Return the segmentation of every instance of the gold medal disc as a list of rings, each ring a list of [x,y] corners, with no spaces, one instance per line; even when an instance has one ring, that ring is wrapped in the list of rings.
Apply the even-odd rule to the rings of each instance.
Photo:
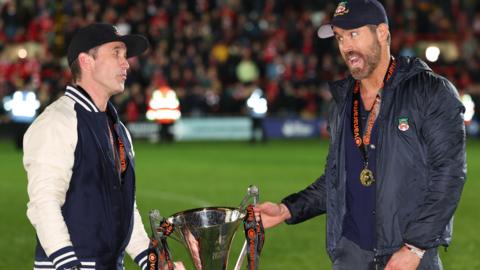
[[[372,171],[366,168],[362,170],[360,176],[360,181],[363,186],[367,187],[373,184],[375,181]]]

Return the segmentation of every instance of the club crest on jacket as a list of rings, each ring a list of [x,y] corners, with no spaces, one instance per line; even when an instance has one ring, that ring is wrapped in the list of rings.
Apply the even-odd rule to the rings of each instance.
[[[409,128],[408,117],[400,117],[398,121],[399,125],[398,123],[398,129],[402,131],[407,131]]]

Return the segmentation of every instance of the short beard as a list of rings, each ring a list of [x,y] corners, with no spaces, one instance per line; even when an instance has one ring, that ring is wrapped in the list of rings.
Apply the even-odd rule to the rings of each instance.
[[[375,38],[371,47],[371,51],[362,57],[364,58],[365,62],[365,66],[363,69],[357,68],[352,69],[348,66],[351,74],[354,79],[359,80],[365,79],[371,75],[375,69],[379,64],[381,56],[381,47],[380,42],[376,39]],[[360,53],[354,52],[349,52],[345,57],[347,60],[349,55],[354,54],[361,55]]]

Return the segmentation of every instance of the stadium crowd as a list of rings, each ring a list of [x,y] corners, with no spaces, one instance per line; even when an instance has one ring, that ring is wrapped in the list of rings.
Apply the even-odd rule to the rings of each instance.
[[[66,48],[74,32],[80,27],[95,21],[107,22],[116,25],[120,33],[138,33],[148,36],[152,48],[139,59],[130,61],[130,70],[125,94],[117,96],[114,101],[120,109],[121,116],[128,122],[144,120],[148,99],[154,89],[167,85],[175,90],[179,98],[183,115],[191,116],[212,115],[239,115],[245,113],[245,102],[252,84],[264,90],[269,104],[269,114],[280,116],[300,115],[305,118],[321,117],[325,113],[329,97],[327,81],[343,77],[347,70],[337,52],[335,40],[318,40],[316,32],[319,25],[330,17],[338,1],[278,0],[87,0],[83,1],[65,0],[38,0],[22,1],[0,0],[0,101],[18,88],[35,90],[43,108],[63,92],[70,79],[66,58]],[[385,0],[384,3],[391,18],[392,41],[391,45],[394,55],[414,55],[424,58],[424,44],[430,42],[446,44],[444,56],[434,63],[430,63],[434,70],[454,82],[460,92],[468,92],[480,106],[480,49],[478,45],[480,34],[480,2],[473,0],[434,1],[430,0]],[[0,110],[0,118],[6,114]]]

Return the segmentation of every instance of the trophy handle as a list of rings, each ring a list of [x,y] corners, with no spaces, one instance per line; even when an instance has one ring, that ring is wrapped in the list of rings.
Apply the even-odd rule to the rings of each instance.
[[[245,213],[246,211],[247,204],[250,199],[253,199],[253,205],[256,205],[259,200],[259,192],[258,187],[254,185],[250,185],[247,190],[247,194],[244,198],[240,204],[238,208],[241,213]]]
[[[252,199],[254,207],[258,202],[259,200],[259,192],[258,187],[254,185],[250,185],[247,190],[247,194],[244,198],[240,204],[239,209],[240,213],[244,213],[246,212],[247,204],[250,199]],[[239,270],[241,267],[245,258],[247,251],[247,240],[245,240],[243,246],[241,250],[238,258],[235,265],[234,270]]]
[[[149,215],[150,217],[150,223],[152,231],[152,234],[155,236],[162,237],[159,234],[158,228],[162,225],[163,222],[166,222],[171,223],[168,219],[161,216],[159,210],[155,209],[154,209],[152,210],[151,210]],[[168,237],[173,239],[181,243],[183,243],[183,241],[174,234],[169,234]]]
[[[174,228],[173,224],[169,223],[166,219],[161,216],[159,210],[155,209],[150,211],[149,215],[150,219],[150,223],[154,242],[154,247],[157,257],[157,264],[160,269],[166,269],[170,270],[174,270],[174,266],[172,257],[171,252],[168,246],[167,239],[173,232]]]

